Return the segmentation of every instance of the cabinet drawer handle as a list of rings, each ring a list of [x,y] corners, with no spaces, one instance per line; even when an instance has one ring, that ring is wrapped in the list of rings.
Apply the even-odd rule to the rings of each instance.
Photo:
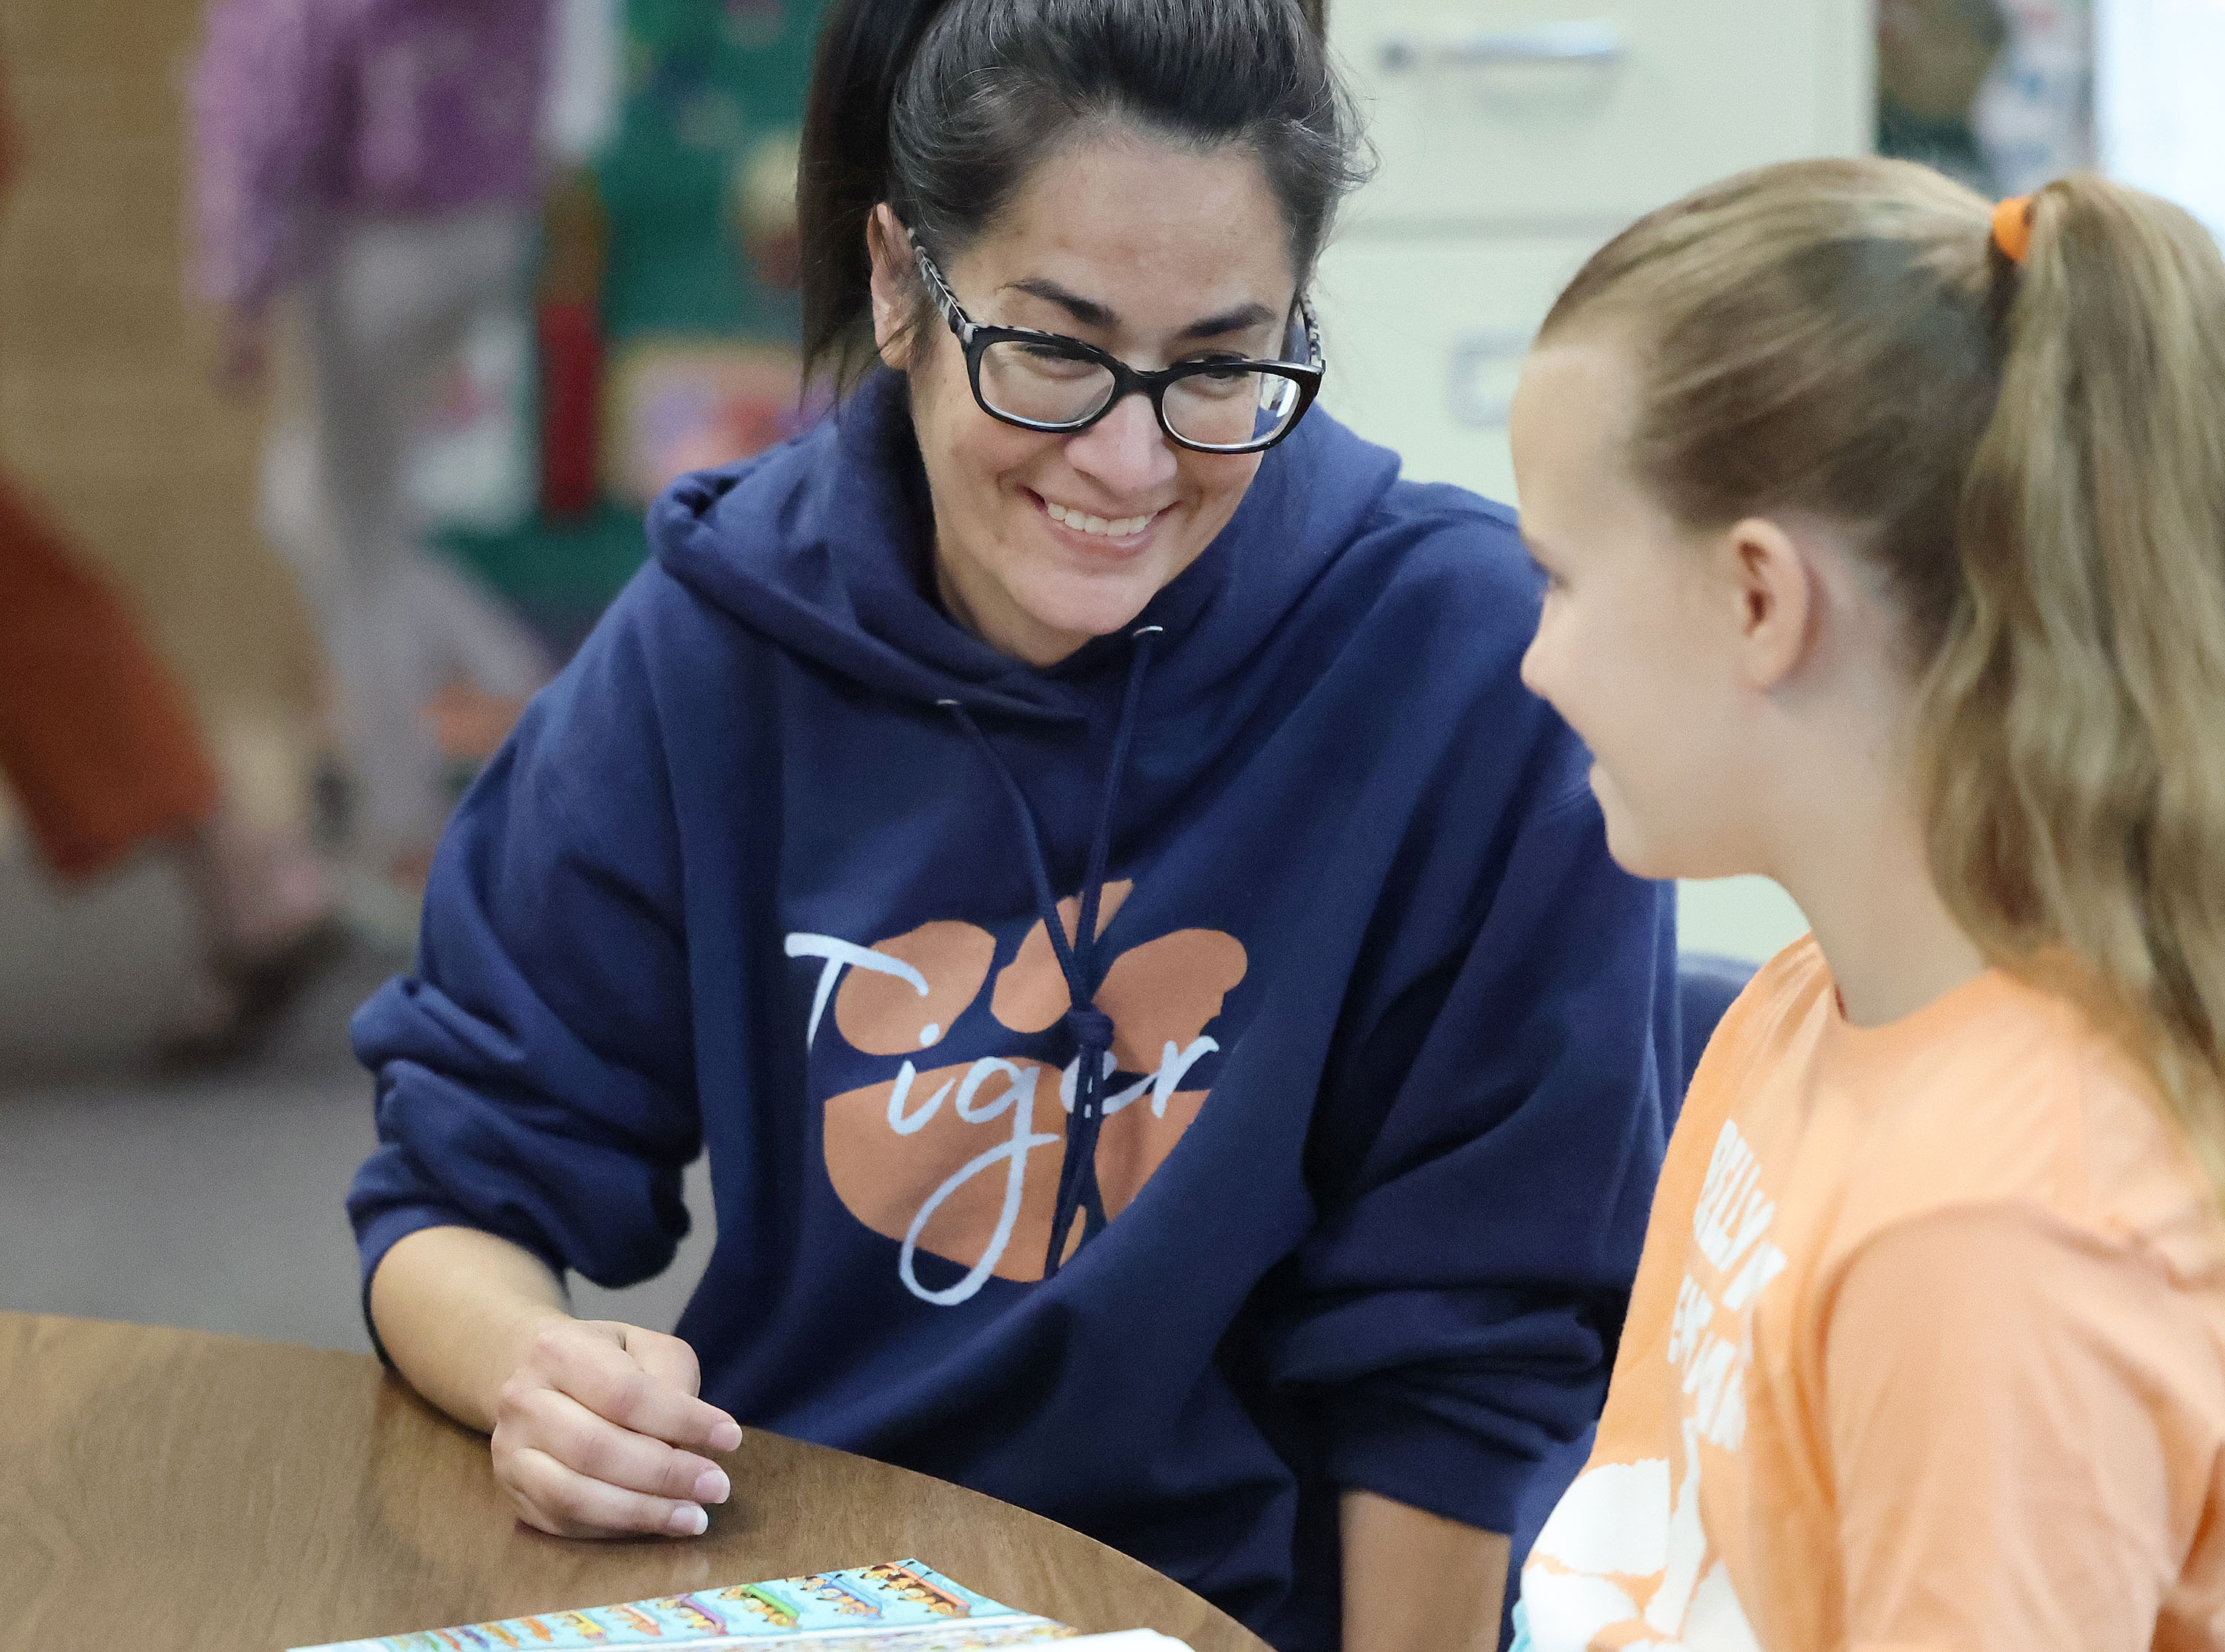
[[[1431,39],[1410,35],[1392,35],[1382,41],[1379,60],[1386,72],[1405,72],[1429,65],[1465,67],[1538,64],[1613,65],[1628,55],[1620,28],[1608,20],[1544,23],[1519,30],[1476,32]]]
[[[1526,356],[1534,335],[1513,329],[1493,328],[1469,332],[1455,343],[1448,364],[1448,391],[1451,414],[1457,423],[1469,429],[1499,430],[1507,426],[1512,399],[1512,371]]]

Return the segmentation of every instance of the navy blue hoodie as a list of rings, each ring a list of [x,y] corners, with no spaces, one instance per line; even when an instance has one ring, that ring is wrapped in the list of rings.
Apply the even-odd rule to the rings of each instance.
[[[738,468],[683,479],[651,513],[655,554],[462,805],[436,859],[417,966],[359,1012],[357,1051],[377,1073],[379,1142],[350,1198],[366,1274],[413,1229],[474,1225],[612,1288],[656,1274],[685,1231],[681,1168],[707,1150],[717,1208],[717,1248],[678,1330],[700,1354],[705,1396],[748,1423],[903,1464],[1028,1507],[1124,1549],[1205,1595],[1286,1652],[1338,1645],[1336,1487],[1359,1487],[1493,1531],[1534,1530],[1600,1405],[1664,1141],[1663,1074],[1677,1071],[1669,897],[1611,864],[1580,744],[1517,680],[1538,594],[1508,512],[1455,489],[1398,482],[1396,460],[1315,411],[1264,463],[1228,529],[1127,628],[1043,670],[1002,656],[946,617],[931,595],[925,487],[900,379],[882,375],[813,435]]]

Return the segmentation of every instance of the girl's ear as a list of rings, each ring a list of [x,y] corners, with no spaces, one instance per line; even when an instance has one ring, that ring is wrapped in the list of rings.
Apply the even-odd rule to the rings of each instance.
[[[877,205],[866,222],[866,236],[871,263],[871,301],[877,346],[884,364],[895,370],[904,371],[910,363],[911,325],[918,278],[913,269],[910,238],[885,202]]]
[[[1764,692],[1778,687],[1799,668],[1809,655],[1820,605],[1816,575],[1791,535],[1772,520],[1756,517],[1739,521],[1719,541],[1719,554],[1727,564],[1737,609],[1735,634],[1741,675],[1750,687]]]

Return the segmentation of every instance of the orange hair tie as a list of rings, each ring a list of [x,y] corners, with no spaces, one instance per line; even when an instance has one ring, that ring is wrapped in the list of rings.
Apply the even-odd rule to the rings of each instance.
[[[2021,266],[2026,262],[2032,234],[2032,197],[2027,195],[2001,200],[1994,210],[1992,220],[1992,239],[2011,263]]]

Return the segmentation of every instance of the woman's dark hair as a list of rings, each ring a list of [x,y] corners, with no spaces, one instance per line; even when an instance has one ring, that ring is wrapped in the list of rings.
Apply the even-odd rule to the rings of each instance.
[[[953,257],[995,222],[1039,162],[1081,124],[1117,119],[1197,149],[1239,143],[1258,155],[1284,215],[1292,267],[1306,280],[1341,198],[1363,177],[1357,118],[1324,50],[1321,0],[838,0],[823,28],[809,97],[799,176],[806,370],[832,368],[838,388],[852,383],[873,359],[866,228],[873,206],[885,200],[938,263]]]

